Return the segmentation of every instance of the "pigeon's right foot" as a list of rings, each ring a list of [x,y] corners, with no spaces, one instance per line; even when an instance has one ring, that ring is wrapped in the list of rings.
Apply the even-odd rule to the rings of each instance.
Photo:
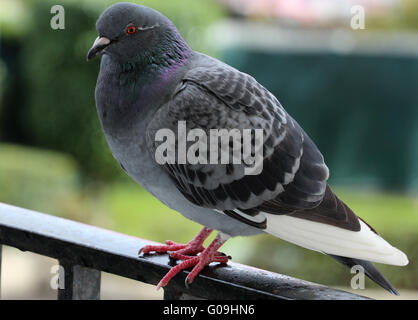
[[[203,243],[212,232],[214,230],[204,227],[193,239],[186,244],[179,244],[169,240],[166,241],[166,245],[149,245],[145,246],[139,250],[138,254],[147,254],[151,252],[164,253],[169,252],[171,258],[183,260],[187,260],[191,258],[204,250]]]

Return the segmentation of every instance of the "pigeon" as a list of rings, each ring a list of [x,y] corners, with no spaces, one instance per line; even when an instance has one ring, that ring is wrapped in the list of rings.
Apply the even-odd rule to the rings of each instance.
[[[101,125],[111,152],[122,168],[129,176],[165,205],[204,227],[188,244],[181,244],[167,239],[166,244],[145,246],[139,250],[139,254],[168,253],[170,257],[179,261],[160,281],[157,288],[165,287],[171,279],[182,270],[191,269],[186,278],[186,285],[190,285],[202,270],[213,261],[224,265],[231,258],[218,250],[230,237],[255,235],[266,233],[305,248],[326,254],[348,267],[361,266],[368,277],[393,294],[399,293],[377,269],[372,262],[401,266],[408,265],[407,255],[384,240],[373,228],[360,218],[341,200],[337,197],[328,184],[329,170],[319,149],[300,126],[286,111],[275,96],[252,77],[216,59],[191,49],[170,20],[154,9],[131,3],[117,3],[106,9],[99,17],[96,26],[98,36],[88,53],[87,60],[101,55],[101,63],[95,91],[96,106]],[[203,243],[215,229],[218,234],[206,248]],[[218,140],[211,140],[213,131],[219,133]],[[227,135],[238,131],[241,135]],[[221,158],[233,154],[237,157]]]

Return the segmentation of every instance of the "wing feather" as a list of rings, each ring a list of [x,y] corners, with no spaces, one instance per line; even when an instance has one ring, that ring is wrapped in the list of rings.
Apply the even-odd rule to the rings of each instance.
[[[320,204],[325,194],[328,176],[328,169],[319,150],[297,123],[289,116],[275,97],[252,77],[213,59],[205,66],[193,68],[186,73],[171,100],[160,108],[147,130],[147,145],[153,153],[159,145],[154,138],[159,129],[170,129],[176,133],[178,121],[186,121],[188,131],[198,128],[204,131],[209,138],[211,129],[252,129],[263,129],[263,171],[257,175],[245,175],[246,164],[167,164],[161,165],[170,176],[178,188],[187,199],[197,205],[218,210],[245,221],[245,216],[249,213],[259,215],[263,211],[275,214],[288,214],[304,209],[313,209]],[[264,228],[266,223],[255,222],[248,215],[248,224]],[[251,143],[254,151],[256,141],[252,138]],[[178,146],[178,138],[176,134],[176,150]]]

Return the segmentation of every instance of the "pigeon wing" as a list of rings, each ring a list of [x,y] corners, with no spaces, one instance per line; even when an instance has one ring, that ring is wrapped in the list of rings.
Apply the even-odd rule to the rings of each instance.
[[[169,129],[176,134],[176,151],[179,144],[178,125],[180,121],[185,121],[188,131],[194,129],[202,130],[209,137],[211,129],[240,129],[263,129],[263,163],[262,172],[257,175],[245,175],[246,163],[230,164],[213,164],[167,163],[162,165],[185,197],[196,205],[216,209],[253,225],[265,227],[265,219],[257,220],[256,216],[262,210],[274,214],[287,214],[297,210],[314,208],[320,204],[326,191],[328,172],[323,157],[315,145],[295,121],[289,116],[275,97],[252,77],[224,64],[194,68],[186,73],[169,102],[160,108],[147,130],[147,140],[148,146],[154,155],[160,143],[155,140],[156,134],[160,129]],[[252,148],[256,148],[256,143],[254,138],[251,142]]]

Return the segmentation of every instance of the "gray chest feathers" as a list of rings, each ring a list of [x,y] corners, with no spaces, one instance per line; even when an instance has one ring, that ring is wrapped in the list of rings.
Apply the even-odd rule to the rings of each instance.
[[[151,184],[155,183],[155,179],[160,177],[164,173],[162,170],[154,160],[146,145],[145,136],[145,132],[141,132],[138,128],[137,134],[115,135],[106,134],[106,138],[112,153],[115,158],[119,163],[124,171],[138,183],[145,187]]]

